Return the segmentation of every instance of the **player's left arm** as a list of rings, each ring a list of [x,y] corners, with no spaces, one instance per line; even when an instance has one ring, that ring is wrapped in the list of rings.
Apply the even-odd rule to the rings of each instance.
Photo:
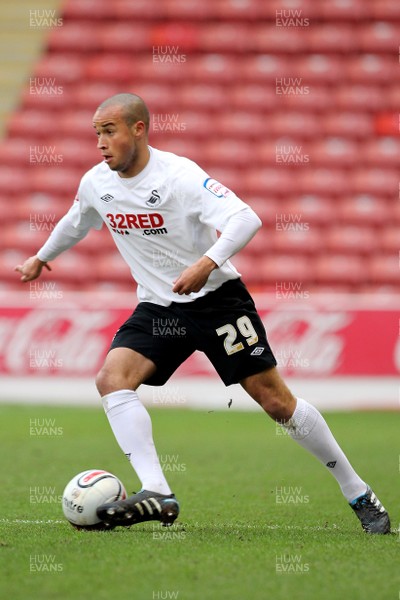
[[[210,249],[195,263],[183,271],[174,284],[173,291],[181,295],[200,291],[207,281],[211,273],[214,269],[218,268],[247,244],[252,238],[261,226],[262,222],[253,210],[245,204],[243,209],[229,217],[226,224],[223,228],[220,237]]]

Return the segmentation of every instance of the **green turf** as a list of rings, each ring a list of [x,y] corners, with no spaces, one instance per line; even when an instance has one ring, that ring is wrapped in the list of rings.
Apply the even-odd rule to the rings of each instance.
[[[0,550],[2,568],[0,598],[78,600],[82,598],[136,600],[176,598],[182,600],[348,599],[370,598],[397,600],[400,593],[399,559],[400,543],[398,532],[388,536],[366,536],[344,500],[334,479],[315,459],[279,431],[262,413],[206,412],[171,410],[152,410],[155,439],[170,482],[181,503],[181,515],[175,526],[167,530],[151,523],[107,532],[77,532],[63,519],[58,498],[70,477],[87,468],[103,468],[118,474],[130,492],[138,489],[138,482],[114,440],[102,410],[24,406],[1,406],[3,484],[1,488]],[[393,530],[399,528],[399,436],[400,414],[386,413],[328,414],[327,419],[358,472],[370,483],[391,513]],[[35,418],[50,428],[35,436],[30,429]]]

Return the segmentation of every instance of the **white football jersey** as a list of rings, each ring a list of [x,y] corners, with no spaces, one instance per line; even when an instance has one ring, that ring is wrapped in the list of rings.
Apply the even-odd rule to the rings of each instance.
[[[99,230],[104,222],[113,238],[119,251],[129,266],[133,277],[138,285],[138,300],[167,306],[172,302],[189,302],[218,288],[227,280],[238,278],[240,274],[228,260],[212,272],[205,286],[197,293],[182,296],[172,292],[173,284],[185,268],[190,266],[209,250],[218,239],[216,231],[222,231],[229,218],[247,207],[234,193],[212,178],[195,163],[189,159],[149,147],[150,159],[147,165],[136,177],[122,178],[103,162],[95,166],[84,175],[81,181],[76,199],[67,216],[76,230],[87,230],[90,226]]]

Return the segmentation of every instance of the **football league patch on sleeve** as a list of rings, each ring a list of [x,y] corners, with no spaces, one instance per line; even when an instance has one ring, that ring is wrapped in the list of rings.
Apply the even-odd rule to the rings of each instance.
[[[206,189],[218,198],[224,198],[228,196],[228,195],[232,193],[230,189],[224,186],[216,180],[212,178],[208,178],[204,181],[203,185]]]

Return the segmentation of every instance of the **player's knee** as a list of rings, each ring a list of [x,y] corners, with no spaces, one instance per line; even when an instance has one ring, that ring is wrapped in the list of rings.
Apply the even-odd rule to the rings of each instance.
[[[103,367],[98,373],[95,379],[95,383],[98,391],[101,397],[121,389],[127,389],[128,386],[121,376],[113,371]]]
[[[271,394],[266,396],[263,400],[264,402],[263,407],[270,417],[279,422],[285,422],[290,419],[293,414],[295,407],[295,399],[291,396],[287,397],[286,395],[275,395]]]
[[[252,396],[271,418],[277,421],[282,422],[286,421],[291,418],[296,405],[296,401],[290,391],[286,386],[270,384],[266,384],[265,382],[259,382],[252,390]]]

